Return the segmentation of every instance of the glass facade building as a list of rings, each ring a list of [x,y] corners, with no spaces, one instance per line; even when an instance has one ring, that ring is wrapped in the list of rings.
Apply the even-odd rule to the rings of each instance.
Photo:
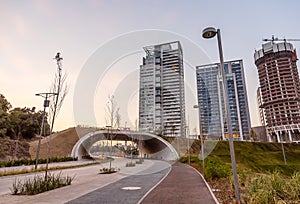
[[[225,140],[228,139],[228,130],[224,105],[223,94],[222,77],[219,71],[219,62],[214,64],[202,65],[196,67],[197,86],[198,96],[198,100],[200,131],[204,137],[212,139],[221,139]],[[228,93],[228,101],[232,132],[235,140],[250,140],[250,131],[251,127],[246,88],[244,72],[242,60],[236,60],[234,61],[229,61],[224,63],[224,65],[226,76],[226,85]]]
[[[185,111],[184,88],[184,74],[182,48],[179,41],[178,41],[168,43],[144,47],[146,55],[143,59],[143,63],[140,67],[139,100],[139,130],[167,136],[185,136]]]

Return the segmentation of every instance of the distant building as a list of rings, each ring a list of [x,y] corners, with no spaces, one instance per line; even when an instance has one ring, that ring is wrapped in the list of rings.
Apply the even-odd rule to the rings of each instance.
[[[143,63],[140,67],[139,96],[139,130],[142,131],[169,136],[185,136],[185,110],[184,87],[184,78],[183,55],[181,46],[179,41],[144,47],[146,55],[143,59]]]
[[[258,71],[261,97],[261,101],[259,107],[264,110],[261,111],[264,115],[267,131],[269,141],[295,141],[300,140],[300,136],[299,132],[300,128],[300,93],[299,76],[296,63],[297,59],[296,51],[291,43],[285,42],[276,43],[272,41],[262,45],[262,49],[255,51],[254,56],[255,63]]]
[[[263,142],[268,142],[266,130],[265,126],[258,126],[256,127],[252,127],[251,130],[251,136],[254,141]]]
[[[202,135],[211,139],[228,139],[228,131],[227,127],[223,96],[222,77],[218,70],[220,65],[218,62],[214,64],[202,65],[196,67],[197,79],[198,100],[200,128]],[[235,140],[250,140],[250,131],[251,127],[248,104],[244,73],[242,60],[236,60],[232,61],[224,62],[228,91],[229,109],[233,136]]]
[[[265,112],[263,108],[262,107],[262,102],[263,104],[262,99],[260,86],[257,90],[257,95],[256,93],[257,99],[257,103],[259,108],[258,109],[260,120],[261,125],[264,126],[266,125],[265,116]]]

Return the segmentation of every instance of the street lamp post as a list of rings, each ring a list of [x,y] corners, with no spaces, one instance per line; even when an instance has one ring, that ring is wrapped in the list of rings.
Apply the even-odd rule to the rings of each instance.
[[[109,153],[111,158],[109,158],[109,171],[111,171],[111,166],[112,154],[111,156],[112,152],[111,149],[112,151],[112,126],[106,126],[106,127],[108,130],[108,135],[110,139],[111,145],[110,149],[109,147],[110,151]],[[111,129],[111,133],[109,133],[109,127]]]
[[[229,136],[230,155],[231,157],[233,176],[234,178],[235,196],[238,202],[240,202],[240,198],[239,189],[238,179],[236,167],[236,163],[235,156],[233,138],[232,132],[231,125],[228,100],[228,91],[226,85],[226,77],[224,69],[224,61],[222,47],[221,40],[221,36],[220,29],[216,29],[212,27],[209,27],[204,29],[202,33],[202,37],[207,39],[212,38],[216,35],[217,35],[219,53],[220,61],[220,69],[222,77],[223,92],[224,104],[226,114],[227,128]]]
[[[204,160],[204,145],[202,133],[201,119],[200,114],[200,107],[198,105],[194,105],[193,108],[197,108],[198,109],[199,117],[199,132],[201,144],[201,152],[202,164],[203,174],[204,172],[205,165]]]
[[[40,93],[36,94],[36,96],[40,96],[46,99],[44,99],[44,105],[43,103],[44,108],[43,110],[41,126],[39,138],[37,150],[36,154],[35,169],[37,169],[38,164],[38,160],[40,149],[42,134],[44,129],[44,125],[46,114],[46,108],[49,107],[50,103],[49,97],[57,94],[55,93]]]
[[[190,166],[190,141],[189,130],[189,126],[186,126],[187,130],[186,129],[187,138],[188,142],[187,140],[187,144],[188,158],[188,163]]]

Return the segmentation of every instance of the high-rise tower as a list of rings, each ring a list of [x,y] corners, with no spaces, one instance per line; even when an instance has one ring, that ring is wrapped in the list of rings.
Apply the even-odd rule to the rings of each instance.
[[[146,55],[143,59],[143,63],[140,67],[139,103],[139,130],[169,136],[185,136],[185,111],[184,88],[184,74],[182,49],[179,41],[150,46],[144,47]]]
[[[211,139],[228,139],[228,133],[223,95],[222,82],[222,77],[220,72],[219,74],[219,62],[214,64],[202,65],[196,67],[197,79],[198,101],[200,126],[202,135]],[[251,129],[247,95],[243,66],[242,60],[235,60],[233,61],[229,61],[224,63],[228,93],[229,110],[233,136],[235,140],[250,140],[250,127]]]
[[[261,102],[260,106],[264,111],[264,115],[269,141],[283,141],[281,140],[290,141],[299,140],[300,120],[300,92],[299,77],[296,63],[297,59],[296,52],[292,44],[285,41],[278,43],[272,41],[262,45],[262,49],[255,51],[254,56],[255,63],[258,71],[261,96]]]

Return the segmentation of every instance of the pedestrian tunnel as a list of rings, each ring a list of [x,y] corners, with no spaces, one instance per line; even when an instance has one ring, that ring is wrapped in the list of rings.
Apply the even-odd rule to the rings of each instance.
[[[87,134],[80,138],[74,146],[72,150],[71,156],[80,160],[84,155],[88,155],[89,151],[93,144],[101,140],[106,141],[110,140],[111,141],[133,141],[138,147],[141,156],[145,156],[148,158],[164,160],[169,161],[174,160],[178,160],[179,156],[177,152],[173,146],[165,140],[158,136],[148,133],[129,131],[123,131],[107,129],[103,129],[105,130],[100,130],[91,132]]]

